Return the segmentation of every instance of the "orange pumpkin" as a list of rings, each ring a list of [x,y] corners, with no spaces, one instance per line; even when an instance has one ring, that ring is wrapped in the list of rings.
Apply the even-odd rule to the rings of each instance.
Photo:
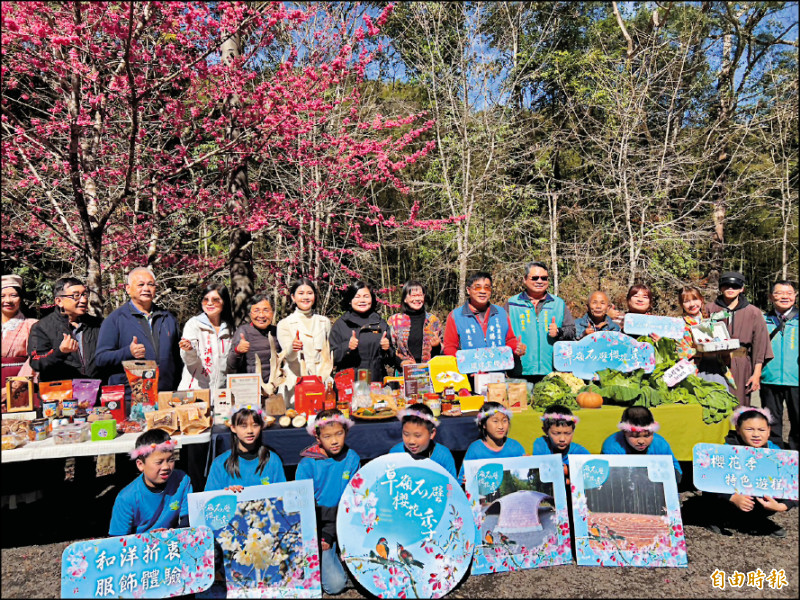
[[[586,391],[577,395],[577,402],[581,408],[600,408],[603,403],[603,399],[601,395],[594,392]]]

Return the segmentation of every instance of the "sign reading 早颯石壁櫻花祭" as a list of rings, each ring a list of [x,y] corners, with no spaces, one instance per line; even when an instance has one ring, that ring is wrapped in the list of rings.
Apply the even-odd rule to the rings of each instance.
[[[124,536],[77,542],[67,546],[62,555],[61,598],[162,598],[188,595],[206,590],[213,582],[214,553],[212,531],[206,527],[167,529]]]
[[[637,341],[629,336],[619,332],[603,331],[590,334],[577,341],[562,341],[554,343],[554,370],[565,372],[571,372],[580,379],[593,379],[597,372],[607,368],[623,372],[630,372],[641,368],[647,373],[651,373],[655,366],[655,353],[652,344]]]
[[[199,597],[262,598],[282,597],[309,598],[321,597],[318,544],[317,539],[313,484],[310,480],[297,481],[245,487],[240,493],[222,490],[188,494],[190,524],[209,527],[221,549],[224,568],[224,587],[216,581],[208,592]]]
[[[572,556],[567,502],[562,459],[560,455],[548,455],[464,461],[467,497],[471,503],[476,529],[476,549],[471,573],[475,575],[565,564],[571,564]]]
[[[702,491],[763,497],[768,496],[780,499],[798,500],[798,452],[794,451],[722,444],[698,443],[693,448],[693,475],[694,485]]]
[[[429,459],[416,460],[404,453],[392,453],[374,459],[361,468],[348,485],[339,504],[337,516],[337,532],[342,560],[357,581],[378,598],[431,598],[442,597],[455,587],[465,574],[472,560],[475,538],[475,529],[470,506],[464,493],[454,478],[438,464]]]

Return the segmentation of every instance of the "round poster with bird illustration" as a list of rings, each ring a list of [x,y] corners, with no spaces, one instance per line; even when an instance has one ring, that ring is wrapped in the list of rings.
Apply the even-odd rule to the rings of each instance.
[[[474,551],[475,529],[470,506],[465,494],[456,481],[443,467],[429,459],[415,460],[406,453],[393,453],[374,459],[360,469],[347,486],[340,502],[337,517],[337,533],[342,559],[358,582],[378,598],[435,598],[444,596],[459,582],[468,570]]]

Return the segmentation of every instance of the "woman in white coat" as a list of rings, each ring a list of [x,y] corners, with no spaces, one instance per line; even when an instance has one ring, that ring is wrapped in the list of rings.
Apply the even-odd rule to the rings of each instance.
[[[277,336],[281,347],[284,351],[286,381],[285,386],[287,400],[293,398],[295,386],[298,378],[302,375],[301,359],[305,363],[306,375],[318,375],[324,382],[330,377],[333,365],[328,344],[328,336],[332,325],[328,318],[314,312],[319,294],[317,288],[309,278],[303,277],[291,283],[290,293],[295,309],[292,313],[277,324]]]
[[[183,334],[179,344],[181,357],[184,363],[183,375],[178,390],[205,389],[224,389],[227,385],[227,372],[226,359],[231,347],[233,330],[233,319],[229,292],[224,285],[212,283],[205,288],[200,302],[201,314],[190,318],[184,326]]]

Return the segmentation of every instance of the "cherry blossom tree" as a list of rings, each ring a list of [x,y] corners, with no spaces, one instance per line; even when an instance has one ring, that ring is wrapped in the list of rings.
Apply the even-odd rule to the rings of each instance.
[[[230,268],[235,292],[253,287],[252,249],[258,246],[289,249],[288,255],[267,257],[262,273],[309,272],[323,281],[334,268],[347,276],[358,276],[348,259],[356,252],[376,248],[370,227],[443,227],[447,221],[418,222],[416,205],[402,218],[384,215],[370,190],[389,186],[405,192],[401,171],[427,154],[434,145],[424,137],[433,124],[424,114],[383,116],[362,105],[359,90],[372,57],[370,46],[392,8],[371,17],[365,12],[352,12],[346,21],[332,19],[324,2],[296,10],[279,3],[129,2],[7,2],[2,5],[2,61],[3,257],[22,263],[34,257],[60,262],[88,280],[94,309],[112,308],[124,272],[135,265],[153,265],[168,293],[200,282]]]

